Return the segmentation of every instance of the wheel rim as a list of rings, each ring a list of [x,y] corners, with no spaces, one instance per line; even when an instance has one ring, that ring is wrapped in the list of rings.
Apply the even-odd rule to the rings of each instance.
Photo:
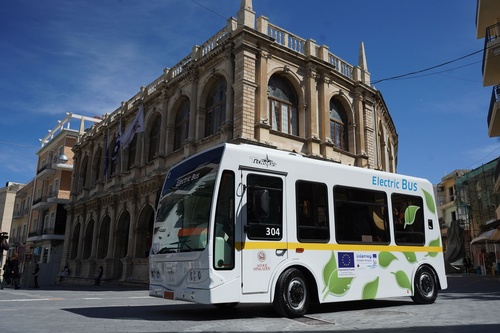
[[[288,297],[290,306],[295,309],[299,309],[303,307],[305,302],[306,296],[306,292],[305,288],[304,283],[301,279],[295,279],[290,282],[290,283],[288,287]]]
[[[425,272],[420,277],[418,286],[421,291],[422,295],[428,298],[433,296],[434,291],[434,287],[435,289],[434,282],[432,276],[429,275],[429,273]]]

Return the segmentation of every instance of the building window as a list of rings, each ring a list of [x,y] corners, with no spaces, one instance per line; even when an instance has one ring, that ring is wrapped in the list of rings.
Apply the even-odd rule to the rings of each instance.
[[[331,139],[334,145],[338,148],[344,150],[348,151],[347,138],[347,126],[346,115],[344,109],[340,103],[336,100],[332,99],[330,102],[330,133]]]
[[[85,156],[81,165],[80,180],[80,191],[87,187],[87,174],[88,160],[88,156]]]
[[[289,81],[281,76],[274,75],[269,79],[268,90],[268,117],[273,130],[293,135],[298,135],[298,104],[295,92]]]
[[[94,165],[94,183],[97,183],[99,180],[101,175],[100,171],[102,155],[102,148],[99,147],[95,156]]]
[[[225,122],[226,108],[226,80],[222,78],[217,81],[209,92],[208,97],[206,109],[205,130],[205,137],[213,134],[219,131],[221,125]]]
[[[189,113],[190,105],[189,100],[185,100],[182,104],[177,112],[175,120],[175,125],[174,146],[174,150],[177,150],[181,148],[183,143],[187,140],[188,136],[189,124]]]
[[[161,123],[161,117],[157,116],[153,121],[150,132],[149,133],[149,143],[148,158],[148,162],[153,160],[156,155],[158,154],[159,150],[160,133]]]

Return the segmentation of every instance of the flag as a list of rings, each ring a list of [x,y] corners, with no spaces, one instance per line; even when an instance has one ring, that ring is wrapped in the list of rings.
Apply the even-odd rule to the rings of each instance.
[[[114,164],[117,164],[119,151],[120,150],[121,134],[121,119],[120,121],[116,139],[115,146],[113,151],[112,160]]]
[[[353,268],[355,267],[354,258],[354,253],[352,252],[338,252],[338,268]]]
[[[144,103],[141,103],[138,113],[135,118],[134,120],[126,130],[123,135],[123,136],[121,140],[122,148],[125,149],[129,145],[133,138],[136,133],[143,132],[144,130]]]
[[[108,128],[105,142],[106,154],[105,152],[105,157],[104,171],[103,173],[105,179],[107,176],[107,172],[109,161],[109,151],[108,140],[109,134],[109,130]]]

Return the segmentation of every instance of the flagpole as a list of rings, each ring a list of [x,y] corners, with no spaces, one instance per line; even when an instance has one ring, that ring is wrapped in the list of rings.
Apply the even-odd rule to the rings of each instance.
[[[122,160],[123,151],[122,144],[120,142],[119,151],[120,152],[118,152],[120,156],[119,155],[120,163],[120,177],[122,173],[122,169],[123,159]],[[120,135],[121,137],[122,119],[122,114],[123,110],[120,111],[119,128]]]
[[[145,163],[145,144],[144,131],[142,137],[142,142],[141,147],[142,145],[141,152],[141,165],[144,165]],[[141,99],[142,107],[144,114],[145,112],[144,107],[144,103],[143,99]]]

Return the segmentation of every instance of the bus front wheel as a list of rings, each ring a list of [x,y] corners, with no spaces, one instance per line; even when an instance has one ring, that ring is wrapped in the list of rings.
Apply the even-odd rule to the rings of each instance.
[[[275,310],[278,315],[290,318],[295,318],[303,316],[307,312],[309,305],[309,292],[307,283],[305,278],[301,271],[295,268],[291,268],[282,273],[278,280],[273,305]]]
[[[429,304],[434,303],[437,297],[438,291],[438,286],[437,279],[433,271],[429,267],[421,266],[417,271],[414,282],[414,296],[412,296],[413,301],[418,304]]]

